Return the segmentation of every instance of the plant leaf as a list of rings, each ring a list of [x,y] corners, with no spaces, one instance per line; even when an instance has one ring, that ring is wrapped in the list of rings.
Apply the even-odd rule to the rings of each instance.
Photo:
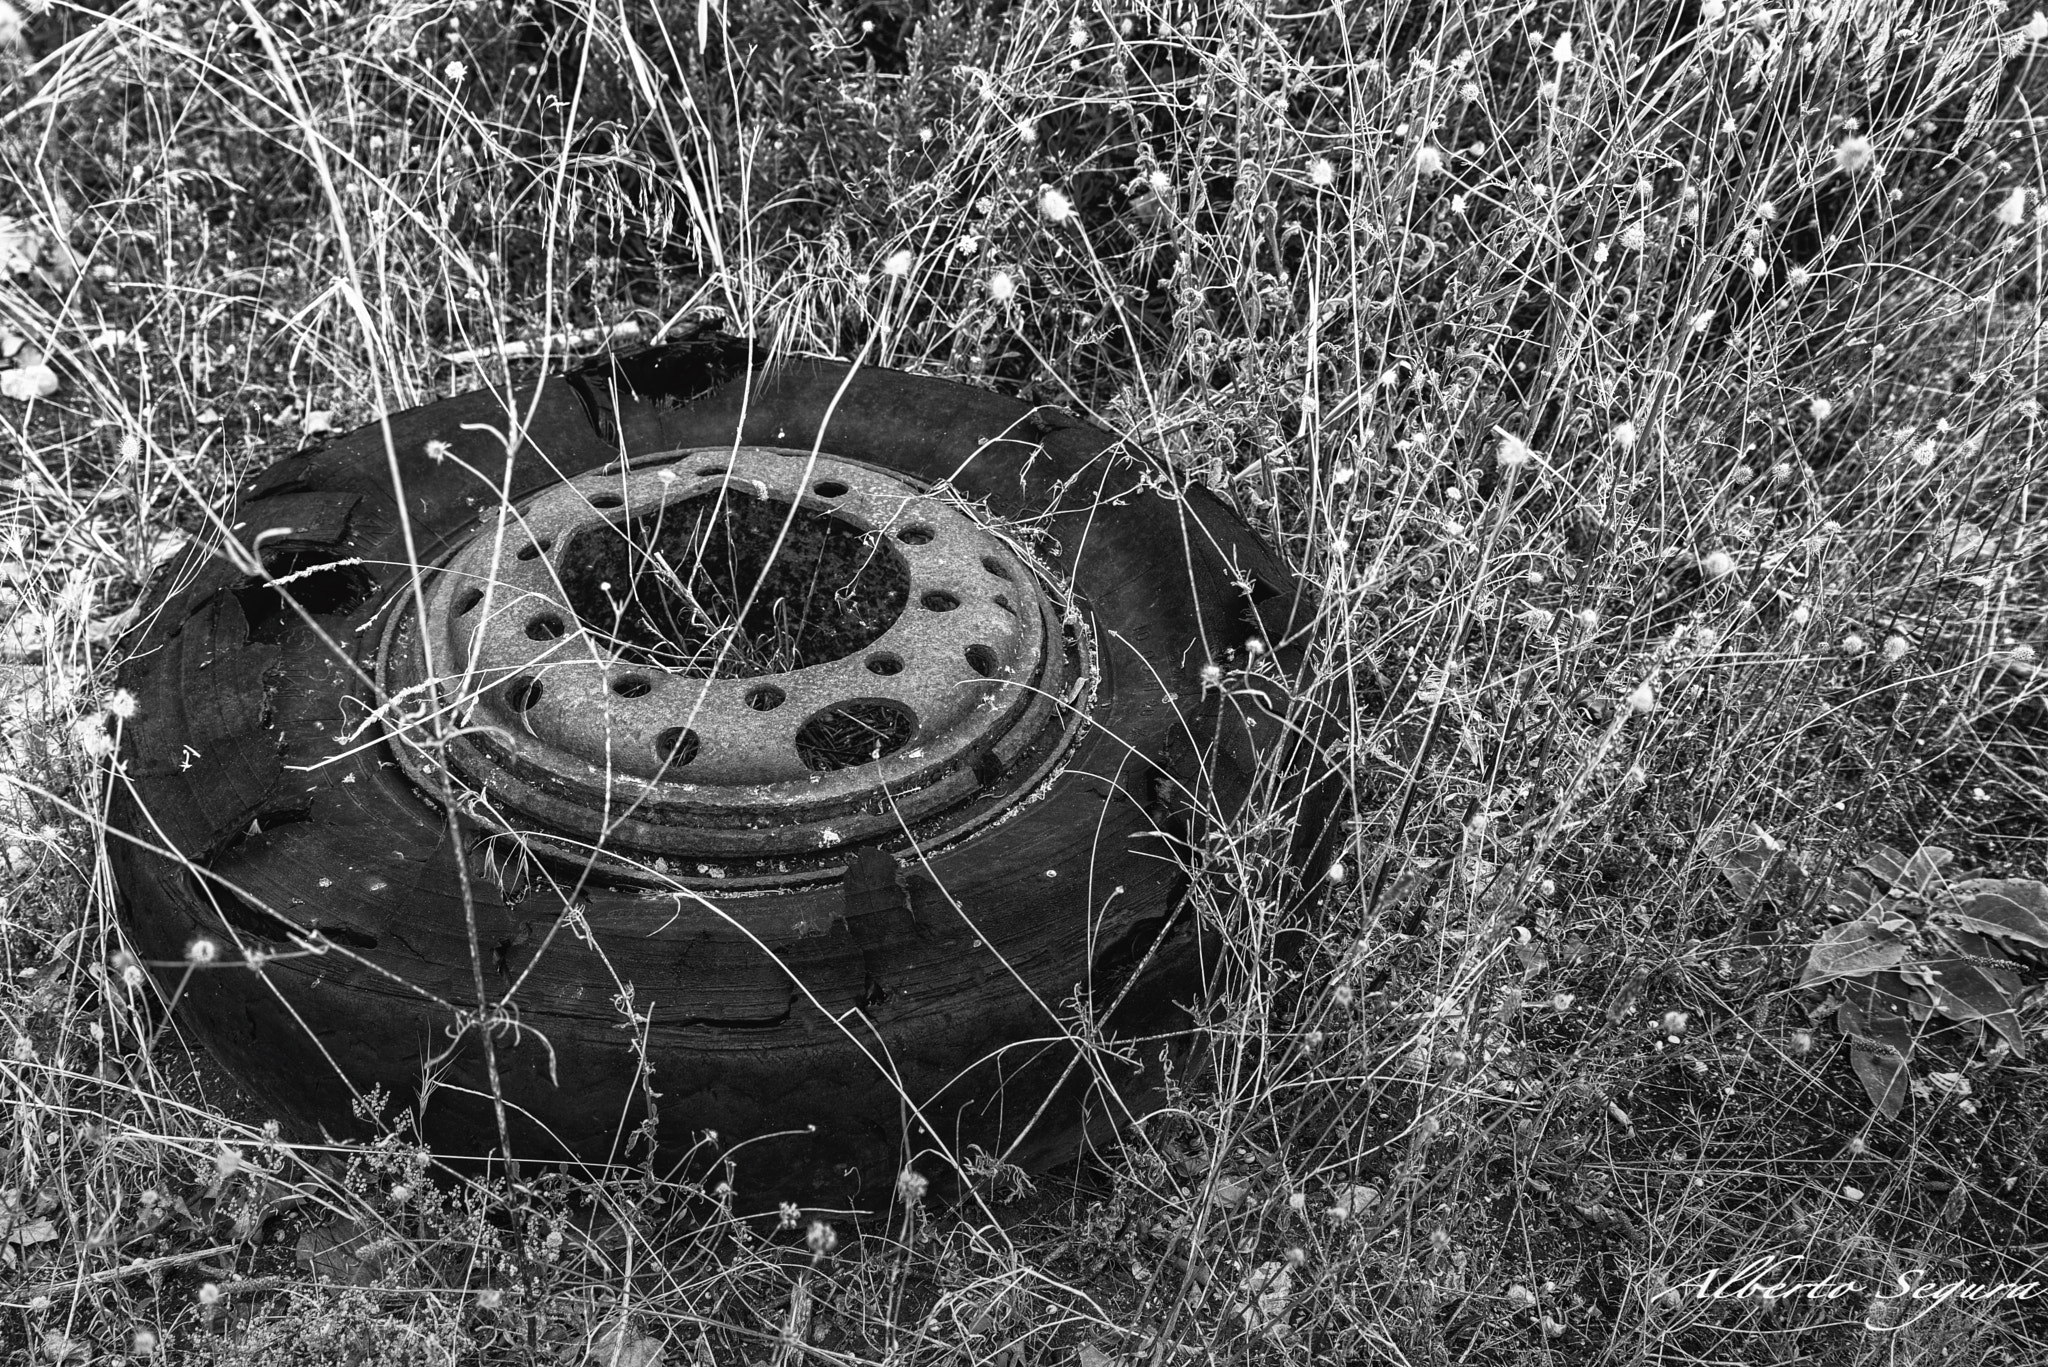
[[[1804,987],[1844,978],[1863,977],[1895,967],[1905,958],[1906,946],[1875,921],[1861,919],[1830,927],[1813,947],[1799,985]]]
[[[1958,903],[1948,916],[1963,928],[2048,950],[2048,886],[2036,880],[1975,879],[1959,881],[1949,886]]]
[[[1850,1041],[1852,1068],[1878,1112],[1890,1120],[1899,1118],[1910,1090],[1908,1064],[1913,1048],[1912,1024],[1901,1007],[1908,999],[1903,979],[1895,972],[1884,972],[1871,979],[1851,982],[1844,989],[1845,1002],[1837,1013],[1837,1026]]]
[[[1984,1021],[2004,1036],[2017,1056],[2025,1058],[2024,1039],[2013,1007],[2021,989],[2017,976],[1983,961],[1993,958],[1992,946],[1981,937],[1965,931],[1944,931],[1941,936],[1951,942],[1953,953],[1931,955],[1904,966],[1900,972],[1904,980],[1924,988],[1940,1013],[1957,1022]]]

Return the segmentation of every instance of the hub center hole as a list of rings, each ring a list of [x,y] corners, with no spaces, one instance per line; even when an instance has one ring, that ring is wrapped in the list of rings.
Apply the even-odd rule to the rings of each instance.
[[[591,525],[576,532],[559,559],[567,601],[587,629],[622,659],[697,677],[749,677],[790,671],[856,654],[887,632],[904,610],[908,595],[908,568],[895,548],[830,514],[798,508],[792,521],[790,504],[728,490],[677,501],[617,525]]]

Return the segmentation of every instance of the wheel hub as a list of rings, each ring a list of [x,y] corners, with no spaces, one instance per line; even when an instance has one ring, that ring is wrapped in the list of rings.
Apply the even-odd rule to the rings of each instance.
[[[913,831],[923,841],[987,819],[1038,782],[1080,722],[1088,653],[1077,613],[1061,611],[1043,571],[957,501],[862,463],[772,448],[720,448],[663,453],[591,473],[539,493],[453,554],[424,586],[421,605],[400,594],[381,640],[377,670],[397,759],[416,783],[557,854],[631,873],[677,860],[768,860],[767,868],[703,867],[711,877],[787,876],[830,861],[834,846]]]

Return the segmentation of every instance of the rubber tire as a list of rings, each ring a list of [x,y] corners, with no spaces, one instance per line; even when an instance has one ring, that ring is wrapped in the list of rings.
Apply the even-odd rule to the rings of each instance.
[[[1189,787],[1225,804],[1240,800],[1279,723],[1202,686],[1202,665],[1229,656],[1298,594],[1285,566],[1215,498],[1142,492],[1139,458],[1067,415],[943,380],[801,359],[766,368],[748,343],[716,335],[611,361],[508,394],[479,391],[390,416],[323,447],[283,459],[249,482],[229,523],[267,570],[254,576],[205,545],[188,549],[151,590],[119,681],[139,704],[123,731],[108,842],[130,936],[194,1033],[282,1117],[346,1132],[352,1098],[375,1088],[416,1111],[421,1133],[437,1152],[487,1154],[499,1147],[482,1052],[472,1028],[424,1094],[421,1068],[477,999],[458,853],[484,834],[411,788],[382,746],[339,743],[366,716],[373,618],[411,578],[391,477],[394,452],[422,564],[495,520],[496,491],[464,468],[503,478],[508,410],[529,415],[510,467],[514,499],[625,455],[734,443],[822,449],[954,485],[1005,517],[1053,510],[1054,563],[1093,622],[1102,672],[1093,722],[1048,796],[923,865],[854,850],[846,878],[732,904],[788,974],[723,916],[688,900],[591,885],[581,894],[589,940],[560,927],[564,906],[544,885],[509,896],[474,852],[465,871],[491,993],[523,974],[517,1024],[494,1037],[515,1151],[522,1158],[645,1161],[625,1140],[649,1112],[632,1037],[613,998],[629,984],[651,1070],[666,1167],[709,1128],[723,1145],[751,1139],[736,1165],[749,1195],[829,1204],[883,1189],[933,1135],[914,1124],[877,1056],[947,1144],[1007,1145],[1066,1075],[1065,1087],[1018,1156],[1043,1163],[1072,1150],[1082,1106],[1113,1122],[1157,1090],[1162,1044],[1140,1044],[1114,1073],[1079,1068],[1051,1013],[1074,999],[1103,1004],[1145,963],[1106,1030],[1123,1039],[1175,1038],[1206,972],[1200,937],[1178,918],[1185,882],[1168,840]],[[244,954],[294,950],[287,924],[342,948],[248,964]],[[222,944],[220,963],[187,972],[187,946],[203,937]]]

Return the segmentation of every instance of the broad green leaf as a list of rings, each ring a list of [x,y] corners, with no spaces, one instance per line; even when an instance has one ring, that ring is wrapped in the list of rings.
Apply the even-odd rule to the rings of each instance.
[[[1881,925],[1867,918],[1830,927],[1813,947],[1800,981],[1802,987],[1844,978],[1867,976],[1897,966],[1905,958],[1906,946]]]
[[[1907,987],[1898,973],[1888,972],[1848,983],[1844,990],[1845,1002],[1836,1015],[1837,1025],[1851,1043],[1851,1065],[1879,1113],[1896,1120],[1909,1094],[1908,1061],[1913,1051],[1913,1028],[1904,1008],[1910,1000]]]
[[[1959,881],[1949,886],[1958,903],[1948,916],[1962,928],[2048,950],[2048,886],[2036,880],[1975,879]]]
[[[1941,931],[1953,952],[1931,954],[1901,968],[1902,978],[1925,989],[1940,1013],[1957,1022],[1983,1020],[2007,1039],[2016,1055],[2025,1058],[2024,1039],[2013,1007],[2021,989],[2017,976],[1988,962],[1997,958],[1992,946],[1980,936],[1964,931]]]

